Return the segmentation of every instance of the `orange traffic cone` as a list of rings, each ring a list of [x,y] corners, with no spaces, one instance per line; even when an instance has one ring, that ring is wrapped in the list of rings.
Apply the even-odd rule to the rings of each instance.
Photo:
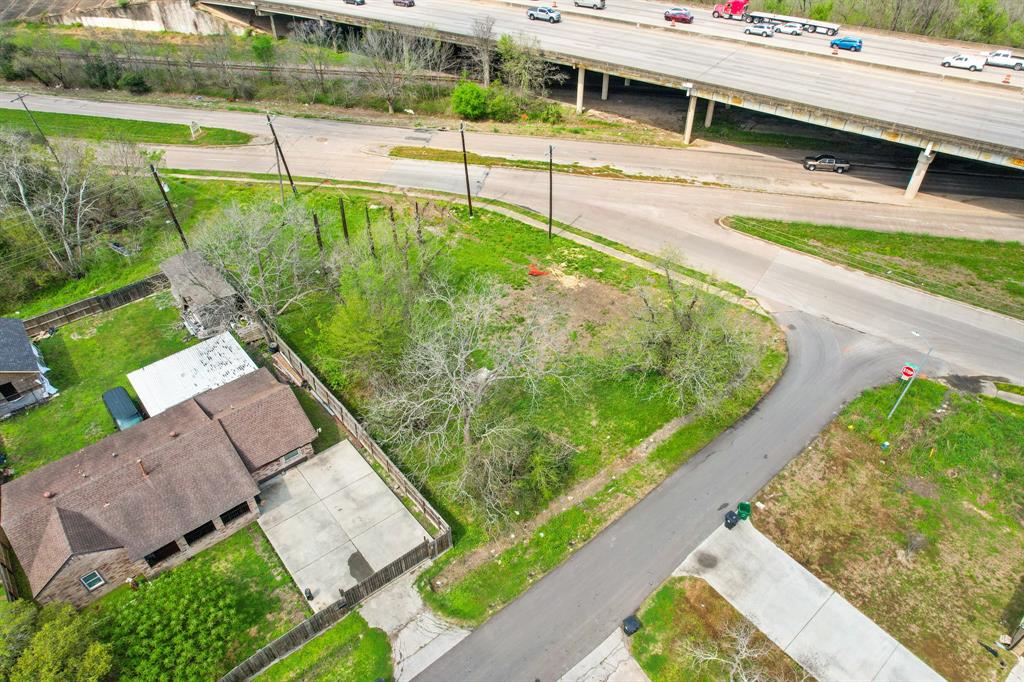
[[[1007,73],[1002,81],[1003,84],[1010,84],[1011,81],[1009,73],[1008,75]]]
[[[839,55],[838,48],[833,47],[832,50],[832,55]]]

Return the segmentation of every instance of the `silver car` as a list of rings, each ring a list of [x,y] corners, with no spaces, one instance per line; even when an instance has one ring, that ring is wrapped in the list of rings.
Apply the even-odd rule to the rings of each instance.
[[[536,6],[527,9],[527,15],[530,20],[538,20],[547,21],[551,23],[556,23],[561,21],[561,16],[559,11],[550,7],[544,6]]]
[[[574,0],[574,7],[587,7],[593,9],[605,9],[606,5],[606,0]]]
[[[773,28],[776,33],[783,33],[798,36],[802,35],[803,30],[801,24],[794,22],[784,23],[786,24],[777,25]]]
[[[744,33],[748,35],[758,35],[764,37],[773,37],[774,33],[773,26],[766,24],[754,24],[744,29]]]

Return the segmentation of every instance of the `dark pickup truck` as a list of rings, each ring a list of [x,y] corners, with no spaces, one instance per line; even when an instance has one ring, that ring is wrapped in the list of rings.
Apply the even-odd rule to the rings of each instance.
[[[805,157],[803,164],[805,169],[812,171],[818,170],[829,171],[833,171],[841,174],[850,170],[851,166],[850,162],[829,154],[823,154],[821,155]]]

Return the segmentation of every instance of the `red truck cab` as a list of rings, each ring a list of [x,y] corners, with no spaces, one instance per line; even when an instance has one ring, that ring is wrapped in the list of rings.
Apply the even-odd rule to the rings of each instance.
[[[714,5],[713,17],[718,18],[724,17],[728,19],[743,19],[749,0],[727,0],[727,2]]]

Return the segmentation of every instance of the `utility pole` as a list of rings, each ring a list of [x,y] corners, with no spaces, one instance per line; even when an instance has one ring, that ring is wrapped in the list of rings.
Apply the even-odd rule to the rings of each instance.
[[[184,233],[166,193],[163,183],[154,165],[150,163],[150,168],[153,176],[159,189],[168,212],[175,226],[181,241],[185,249],[190,250]]]
[[[366,221],[366,230],[371,255],[376,261],[377,257],[375,243],[372,231],[372,223],[369,210],[369,206],[368,203],[364,205]]]
[[[324,252],[324,245],[322,237],[320,225],[317,212],[313,210],[313,220],[316,240],[320,259],[323,260]]]
[[[350,239],[345,208],[344,199],[343,197],[339,196],[339,208],[344,238],[347,246],[350,243]]]
[[[468,170],[468,163],[465,138],[464,122],[460,122],[460,131],[463,155],[464,169],[469,217],[473,218],[473,209],[471,193],[470,180]]]
[[[549,145],[548,155],[549,159],[549,204],[548,227],[548,236],[549,242],[552,238],[553,210],[553,145]]]
[[[58,164],[60,163],[59,159],[55,151],[44,132],[42,130],[34,116],[33,112],[29,108],[25,102],[26,94],[22,94],[10,101],[16,101],[21,103],[37,131],[42,138],[45,145],[54,159]]]
[[[296,187],[294,182],[288,165],[274,128],[270,114],[266,114],[267,121],[273,136],[276,151],[283,165],[289,181],[294,196],[298,196]]]
[[[276,168],[279,180],[279,185],[281,197],[281,203],[283,207],[285,203],[285,197],[283,185],[283,180],[280,157],[276,145],[275,146],[275,156]]]
[[[933,349],[932,344],[917,331],[911,331],[912,335],[924,339],[928,346],[928,351],[919,369],[917,369],[907,382],[905,387],[887,416],[887,420],[891,418],[916,378],[918,374],[922,371],[927,364]]]

